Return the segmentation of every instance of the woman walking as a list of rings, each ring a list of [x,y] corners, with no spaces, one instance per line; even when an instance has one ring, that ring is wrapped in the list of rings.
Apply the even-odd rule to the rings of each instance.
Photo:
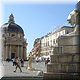
[[[17,68],[19,68],[21,73],[22,71],[20,65],[20,63],[18,58],[17,56],[15,60],[16,63],[16,67],[14,72],[16,72]]]

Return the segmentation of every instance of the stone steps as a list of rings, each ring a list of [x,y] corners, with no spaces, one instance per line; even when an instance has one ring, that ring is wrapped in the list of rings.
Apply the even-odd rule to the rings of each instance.
[[[74,72],[72,73],[76,72],[80,72],[79,68],[80,64],[74,63],[75,64],[71,63],[62,63],[64,64],[58,63],[49,63],[51,64],[47,64],[47,72],[54,72],[52,73],[59,72]]]
[[[43,77],[41,76],[36,76],[38,77],[32,76],[27,76],[23,77],[19,76],[17,77],[4,77],[0,80],[43,80]]]
[[[62,54],[57,54],[51,55],[51,63],[58,63],[69,62],[73,63],[71,62],[79,62],[80,58],[80,55],[78,54],[68,54],[70,53],[67,54],[63,53],[65,54],[60,55]]]
[[[56,73],[46,72],[48,73],[44,73],[44,80],[80,80],[80,75],[77,73]]]

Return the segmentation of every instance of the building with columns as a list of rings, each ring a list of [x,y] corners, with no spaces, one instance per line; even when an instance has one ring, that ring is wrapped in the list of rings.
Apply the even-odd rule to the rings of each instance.
[[[23,59],[21,58],[26,59],[27,51],[27,42],[25,38],[24,37],[24,32],[22,28],[17,24],[15,23],[13,14],[12,13],[9,17],[9,19],[8,23],[6,23],[2,25],[3,35],[2,34],[4,46],[3,47],[3,51],[2,55],[4,60],[8,59],[7,58],[11,59],[16,57],[20,57],[18,58]]]

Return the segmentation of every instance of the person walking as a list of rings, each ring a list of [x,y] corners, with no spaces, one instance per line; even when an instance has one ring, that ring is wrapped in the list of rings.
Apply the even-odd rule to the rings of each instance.
[[[21,73],[22,71],[20,65],[20,63],[18,58],[17,56],[15,60],[16,64],[16,67],[14,71],[15,73],[18,67],[20,70]]]
[[[21,59],[21,67],[24,67],[24,61],[25,60]]]
[[[50,63],[49,56],[45,61],[45,65],[48,64],[49,61]]]
[[[13,66],[17,64],[16,63],[15,58],[12,59],[13,65]]]

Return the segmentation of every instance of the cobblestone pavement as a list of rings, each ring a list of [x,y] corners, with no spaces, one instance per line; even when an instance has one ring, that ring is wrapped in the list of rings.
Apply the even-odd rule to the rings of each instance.
[[[3,62],[4,69],[4,73],[3,71],[5,77],[12,76],[38,76],[39,72],[41,71],[46,72],[46,67],[44,62],[35,63],[37,62],[33,63],[32,64],[32,65],[35,70],[29,71],[31,70],[27,70],[27,68],[28,62],[25,62],[24,67],[21,67],[22,71],[21,73],[19,69],[18,68],[16,72],[12,72],[15,70],[15,65],[14,67],[12,62]]]

